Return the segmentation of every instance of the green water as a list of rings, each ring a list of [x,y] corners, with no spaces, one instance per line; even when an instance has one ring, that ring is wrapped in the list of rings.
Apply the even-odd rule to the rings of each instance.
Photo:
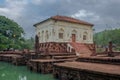
[[[25,66],[15,66],[9,63],[1,62],[0,63],[0,80],[55,80],[52,76],[52,74],[48,74],[46,75],[47,74],[42,74],[29,71]]]

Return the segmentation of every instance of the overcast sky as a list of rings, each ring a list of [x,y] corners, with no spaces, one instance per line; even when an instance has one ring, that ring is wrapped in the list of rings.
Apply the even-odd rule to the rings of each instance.
[[[28,38],[35,35],[35,28],[32,26],[37,22],[39,22],[52,16],[57,15],[61,15],[73,17],[78,19],[86,21],[94,24],[94,28],[96,32],[101,31],[105,29],[107,29],[120,28],[120,0],[0,0],[0,15],[6,16],[7,17],[15,21],[20,25],[22,26],[25,31],[26,35],[24,35]]]

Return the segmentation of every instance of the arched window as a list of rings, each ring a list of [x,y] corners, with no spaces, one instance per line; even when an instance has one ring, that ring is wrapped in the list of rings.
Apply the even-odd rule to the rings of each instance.
[[[88,34],[87,32],[84,32],[83,36],[83,40],[87,40]]]
[[[40,37],[40,32],[38,32],[38,37]]]
[[[53,36],[55,36],[55,30],[53,28],[52,31]]]
[[[46,36],[45,36],[47,40],[49,39],[49,35],[47,30],[46,32]]]
[[[43,42],[44,35],[44,31],[42,31],[42,38],[41,36],[42,40]]]
[[[59,39],[64,39],[64,29],[62,27],[59,31],[59,35],[58,33],[59,36]]]

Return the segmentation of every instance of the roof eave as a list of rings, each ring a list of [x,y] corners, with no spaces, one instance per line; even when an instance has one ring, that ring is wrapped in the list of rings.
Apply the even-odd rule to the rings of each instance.
[[[67,21],[59,20],[52,18],[50,19],[57,21],[61,21],[66,22],[79,24],[86,25],[93,27],[95,25],[93,24],[87,23],[89,24],[79,23]]]
[[[47,19],[37,23],[33,25],[35,27],[40,24],[45,22],[49,20],[62,21],[64,20],[59,20],[51,17]],[[76,23],[78,24],[87,25],[93,27],[94,25],[95,24],[87,23],[89,24],[80,23]],[[71,22],[69,21],[64,21],[67,22]],[[75,23],[77,22],[73,22],[71,23]]]
[[[45,22],[51,19],[52,18],[47,18],[49,19],[44,20],[33,25],[35,27],[40,24]]]

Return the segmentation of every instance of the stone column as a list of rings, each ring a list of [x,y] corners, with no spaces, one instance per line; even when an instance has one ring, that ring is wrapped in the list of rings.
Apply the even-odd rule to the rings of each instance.
[[[114,57],[112,48],[113,46],[111,40],[109,43],[109,47],[108,45],[109,49],[108,56],[113,57],[113,55]]]
[[[38,53],[39,51],[39,38],[36,34],[35,39],[35,52]]]
[[[112,42],[109,42],[109,52],[113,52],[112,47]]]

